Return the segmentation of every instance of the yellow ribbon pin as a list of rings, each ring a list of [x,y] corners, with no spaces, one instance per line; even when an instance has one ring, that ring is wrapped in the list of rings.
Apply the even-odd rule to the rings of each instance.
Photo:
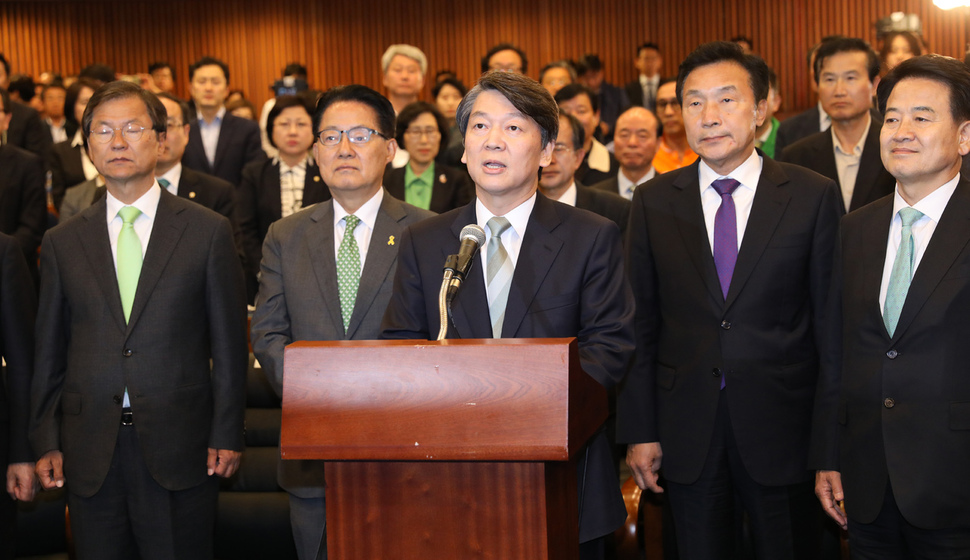
[[[390,235],[387,243],[389,246],[393,246],[395,243],[395,237],[394,235]]]

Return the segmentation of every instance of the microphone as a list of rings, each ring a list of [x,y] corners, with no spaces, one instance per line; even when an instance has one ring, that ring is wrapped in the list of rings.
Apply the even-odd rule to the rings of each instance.
[[[440,328],[437,340],[443,340],[446,335],[451,301],[458,291],[466,275],[471,269],[478,251],[485,241],[485,231],[476,224],[469,224],[462,229],[460,235],[461,244],[457,255],[449,255],[445,263],[443,281],[439,293],[439,310]]]

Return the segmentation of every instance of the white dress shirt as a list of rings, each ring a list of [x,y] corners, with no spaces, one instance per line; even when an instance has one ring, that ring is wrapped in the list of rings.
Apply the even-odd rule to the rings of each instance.
[[[559,202],[571,206],[575,207],[576,205],[577,190],[575,181],[573,181],[557,200]]]
[[[635,181],[630,181],[625,175],[621,169],[617,174],[618,186],[618,194],[629,200],[632,200],[635,188],[640,185],[654,178],[657,175],[655,169],[651,166],[647,172],[647,173]]]
[[[383,199],[384,189],[380,188],[377,193],[357,210],[353,214],[359,218],[360,222],[354,230],[354,234],[360,254],[361,271],[363,271],[368,250],[379,210]],[[343,238],[346,225],[344,218],[349,214],[340,204],[337,199],[333,197],[334,219],[334,247],[335,263],[339,252],[339,248]]]
[[[936,227],[960,179],[960,173],[911,207],[924,214],[912,226],[914,240],[913,273],[915,274]],[[911,206],[899,195],[899,187],[897,183],[894,197],[893,212],[891,220],[879,297],[880,313],[884,311],[890,277],[895,259],[901,240],[901,233],[902,225],[898,210]]]
[[[79,129],[76,133],[70,146],[75,147],[81,146],[80,153],[83,172],[86,180],[90,180],[99,176],[99,173],[83,147],[83,142],[82,131]],[[68,185],[69,187],[73,185]]]
[[[198,119],[199,128],[205,154],[210,166],[214,168],[216,153],[220,135],[221,127],[226,111],[225,106],[222,106],[217,113],[212,123],[207,123],[200,113]]]
[[[158,205],[161,195],[161,188],[156,180],[151,188],[131,205],[142,212],[135,220],[133,226],[141,244],[143,261],[147,254],[148,246]],[[124,222],[117,212],[126,205],[116,198],[108,191],[106,195],[106,216],[110,246],[115,267],[117,272],[117,250],[118,238]],[[123,402],[123,407],[130,407],[130,401],[126,387]]]
[[[182,169],[181,162],[177,163],[169,170],[160,177],[156,177],[156,180],[161,179],[165,179],[169,184],[166,188],[167,191],[172,194],[177,196]]]
[[[728,177],[737,180],[741,184],[734,192],[732,196],[735,204],[737,223],[737,238],[739,250],[741,245],[744,233],[763,166],[763,161],[756,151],[752,151],[751,155],[740,165],[725,176],[719,175],[702,160],[699,165],[699,178],[703,211],[711,249],[713,255],[715,215],[721,203],[721,197],[711,185],[714,180]]]
[[[819,118],[819,131],[825,131],[831,127],[831,118],[825,111],[822,106],[821,101],[818,102]]]

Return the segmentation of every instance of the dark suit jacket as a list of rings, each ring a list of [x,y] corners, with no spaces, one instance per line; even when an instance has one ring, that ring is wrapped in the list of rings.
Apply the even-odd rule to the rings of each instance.
[[[401,239],[404,227],[435,214],[397,200],[385,192],[377,218],[361,276],[357,299],[348,329],[345,334],[338,291],[335,254],[333,201],[329,200],[273,223],[267,235],[261,267],[260,287],[252,322],[251,335],[253,351],[275,390],[282,396],[284,347],[296,340],[353,340],[378,339],[380,332],[380,323],[391,295],[399,244],[389,245],[388,238]],[[304,498],[323,497],[325,485],[323,463],[318,461],[288,461],[280,462],[278,483],[290,493]]]
[[[892,193],[895,187],[895,178],[886,171],[881,161],[879,139],[881,124],[874,120],[865,139],[856,180],[848,211],[854,211],[869,203]],[[829,129],[804,138],[787,147],[781,154],[779,160],[809,168],[835,181],[841,190],[835,158],[832,133]],[[840,195],[840,205],[845,213],[844,202]]]
[[[820,132],[819,122],[820,114],[817,103],[810,108],[794,116],[788,118],[781,122],[776,136],[775,147],[775,154],[781,154],[787,146],[811,135]]]
[[[608,220],[554,201],[539,195],[528,223],[508,297],[503,330],[507,338],[578,337],[580,358],[584,371],[606,387],[611,387],[622,378],[632,351],[632,296],[624,279],[619,229]],[[447,256],[458,251],[460,230],[467,224],[477,223],[475,202],[409,227],[402,237],[394,291],[382,324],[383,338],[408,339],[432,339],[439,330],[438,295],[442,266]],[[606,434],[602,431],[589,442],[588,462],[581,453],[578,469],[586,474],[585,496],[580,514],[580,543],[614,531],[625,517]],[[454,322],[448,330],[448,338],[492,338],[484,276],[479,262],[474,264],[452,306]]]
[[[603,190],[585,186],[576,182],[576,207],[590,211],[613,221],[620,229],[621,233],[625,238],[631,205],[629,201],[618,194],[607,192]]]
[[[251,163],[244,168],[242,181],[236,193],[236,217],[239,225],[243,248],[246,258],[246,268],[248,288],[251,297],[255,295],[256,279],[260,264],[263,241],[271,224],[282,217],[282,209],[279,164],[270,159]],[[329,189],[320,176],[318,166],[308,163],[306,169],[302,204],[304,208],[332,198]]]
[[[605,172],[595,169],[590,168],[588,163],[589,157],[589,153],[587,152],[582,162],[574,175],[576,180],[584,182],[586,184],[595,184],[616,176],[619,171],[619,164],[614,155],[609,152],[609,171]]]
[[[48,125],[42,120],[36,110],[19,102],[12,101],[10,110],[11,120],[6,134],[7,144],[19,147],[37,155],[43,157],[50,148],[53,142]]]
[[[475,197],[474,187],[467,173],[463,170],[436,163],[435,168],[435,175],[429,211],[437,213],[443,213],[466,204]],[[400,200],[405,200],[405,179],[406,167],[395,168],[387,167],[384,176],[384,187],[391,195]]]
[[[652,111],[656,111],[656,104],[655,99],[649,105],[645,104],[643,92],[643,87],[638,78],[628,83],[624,86],[624,91],[632,106],[644,106]]]
[[[14,236],[18,240],[28,265],[28,269],[36,276],[37,266],[37,251],[46,228],[47,216],[44,163],[40,157],[15,146],[5,145],[0,147],[0,216],[0,232]]]
[[[37,294],[17,241],[8,235],[0,234],[0,353],[6,361],[5,372],[5,383],[0,383],[0,469],[6,470],[8,464],[34,461],[34,456],[29,447],[27,435],[28,431],[30,388],[33,372],[34,354],[34,326],[36,314]]]
[[[618,440],[625,443],[661,442],[664,476],[675,483],[690,484],[699,478],[708,454],[719,399],[727,398],[737,449],[751,478],[762,485],[784,485],[809,480],[814,474],[807,470],[807,451],[820,355],[819,341],[827,331],[824,318],[840,212],[834,182],[810,171],[763,157],[763,168],[742,241],[727,299],[722,296],[702,208],[697,163],[655,178],[635,190],[628,242],[631,281],[636,298],[637,356],[618,396]],[[720,391],[721,375],[726,375],[726,390]]]
[[[896,504],[906,521],[925,530],[967,526],[970,522],[970,407],[970,367],[964,356],[970,329],[966,319],[970,304],[970,180],[962,177],[942,216],[916,270],[893,336],[889,336],[883,321],[879,299],[894,197],[886,197],[844,217],[842,224],[842,263],[834,297],[836,313],[840,309],[843,329],[833,332],[837,345],[833,368],[827,368],[820,384],[810,467],[841,472],[847,516],[860,523],[871,523],[881,509],[888,481],[892,486]]]
[[[162,191],[128,324],[124,319],[107,228],[105,199],[48,232],[44,239],[35,376],[32,386],[31,443],[38,456],[55,449],[63,452],[66,478],[72,492],[87,498],[99,490],[108,471],[117,438],[124,390],[128,388],[136,428],[148,470],[159,484],[170,491],[195,487],[206,480],[207,448],[242,450],[247,360],[245,296],[242,271],[237,258],[229,222],[212,211]]]
[[[47,155],[47,163],[51,173],[51,191],[55,208],[60,209],[67,189],[75,186],[87,180],[83,168],[81,152],[82,146],[73,147],[71,144],[73,139],[53,144]]]
[[[210,166],[203,145],[198,120],[194,119],[190,122],[189,140],[181,162],[189,168],[221,178],[238,187],[241,183],[243,169],[247,164],[265,159],[267,155],[262,150],[258,123],[234,116],[227,111],[222,122],[214,162],[214,166]]]

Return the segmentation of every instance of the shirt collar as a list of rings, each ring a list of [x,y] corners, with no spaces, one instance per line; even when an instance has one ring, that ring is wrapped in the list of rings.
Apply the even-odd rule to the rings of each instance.
[[[361,223],[365,224],[373,232],[377,217],[384,195],[383,186],[366,202],[358,209],[353,214],[359,218]],[[341,205],[336,198],[333,198],[334,218],[334,226],[349,214]]]
[[[699,166],[699,179],[701,192],[711,187],[713,181],[720,178],[729,177],[735,179],[743,186],[751,190],[755,190],[760,177],[763,165],[761,157],[756,150],[753,150],[751,155],[741,164],[726,175],[719,175],[702,160]]]
[[[938,224],[951,197],[955,190],[961,176],[959,172],[955,177],[935,190],[911,207],[914,208]],[[899,210],[911,206],[900,196],[898,182],[894,192],[893,221],[897,220]]]
[[[850,155],[857,157],[861,157],[866,139],[871,129],[872,121],[871,115],[868,111],[866,114],[867,123],[865,133],[860,138],[853,149],[851,154],[843,150],[835,131],[835,127],[830,127],[834,148],[837,154]]]
[[[573,181],[560,197],[557,201],[565,204],[575,207],[577,199],[577,187],[575,181]]]
[[[435,166],[433,160],[426,169],[419,175],[415,175],[410,165],[409,164],[405,166],[405,186],[409,188],[412,184],[419,183],[424,186],[432,186],[434,182]]]
[[[71,147],[83,146],[83,135],[80,127],[76,132],[73,138],[71,143]]]
[[[215,117],[211,125],[206,122],[200,111],[198,114],[198,122],[200,127],[211,126],[220,126],[223,119],[226,114],[226,108],[223,104],[217,112]]]
[[[303,159],[295,166],[291,167],[287,165],[278,155],[273,158],[273,165],[279,165],[281,175],[285,173],[289,172],[293,170],[297,170],[301,171],[305,173],[308,157]]]
[[[831,118],[823,108],[821,101],[818,101],[817,105],[819,113],[819,130],[823,131],[831,127]]]
[[[119,210],[125,206],[132,206],[140,210],[142,214],[153,220],[157,211],[158,204],[161,197],[161,189],[156,179],[148,191],[130,205],[126,205],[112,195],[110,190],[106,191],[107,218],[109,223],[117,217]]]
[[[180,179],[182,171],[182,166],[181,162],[178,162],[168,171],[161,176],[155,179],[165,179],[172,186],[177,190],[179,186]]]
[[[537,198],[537,192],[534,192],[532,196],[514,209],[506,213],[504,216],[510,223],[515,232],[521,239],[525,231]],[[491,235],[487,227],[488,220],[495,216],[484,205],[481,200],[476,198],[476,213],[478,225],[485,229],[489,236]]]
[[[655,169],[651,166],[645,174],[636,181],[629,181],[621,169],[617,174],[618,186],[618,192],[624,192],[629,189],[634,189],[638,186],[650,180],[655,177],[656,173]]]

